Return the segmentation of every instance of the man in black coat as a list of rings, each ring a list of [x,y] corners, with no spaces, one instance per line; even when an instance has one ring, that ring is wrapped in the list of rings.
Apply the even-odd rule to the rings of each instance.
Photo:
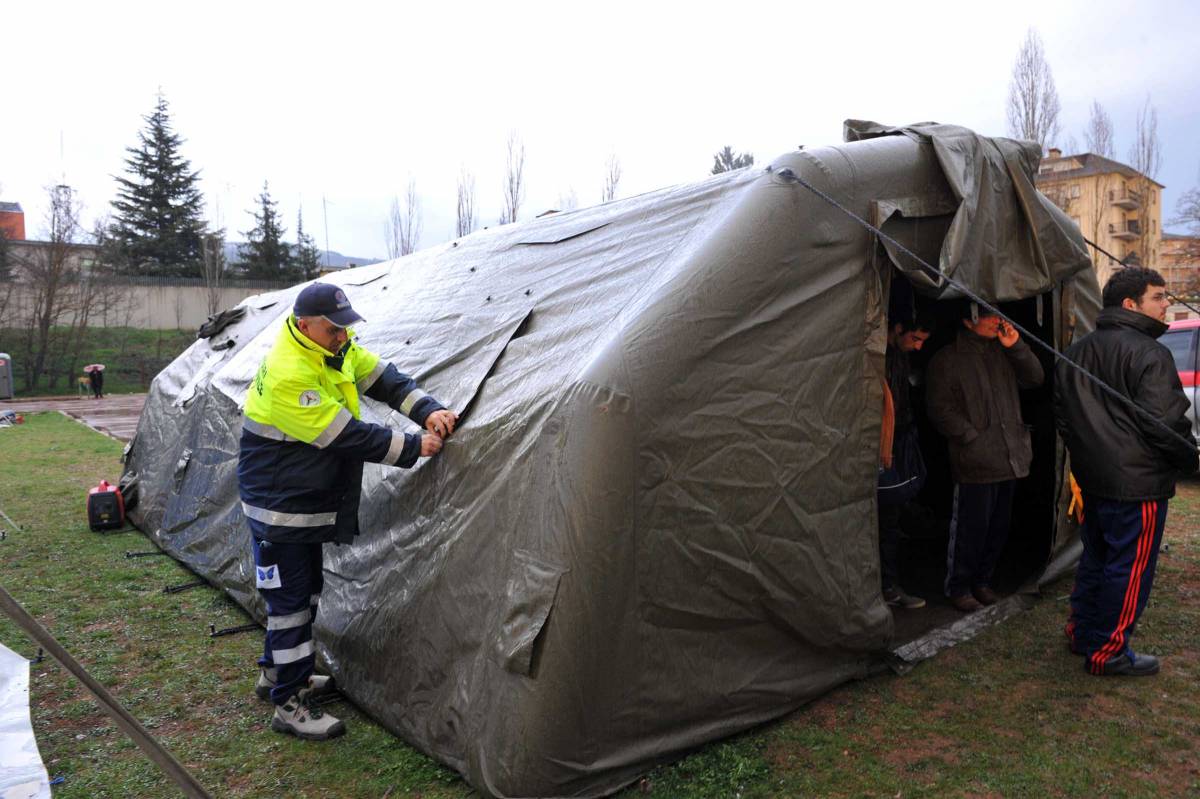
[[[968,613],[999,600],[990,583],[1008,535],[1016,481],[1028,476],[1033,457],[1030,434],[1021,416],[1019,390],[1037,387],[1045,380],[1042,366],[1018,331],[998,316],[982,310],[973,319],[970,305],[963,305],[962,326],[954,342],[942,348],[931,361],[927,373],[927,410],[931,423],[947,440],[951,473],[955,483],[945,593],[954,607]]]
[[[1155,340],[1168,329],[1165,319],[1168,302],[1163,278],[1153,269],[1127,267],[1116,272],[1106,284],[1096,331],[1070,346],[1065,355],[1137,405],[1142,412],[1104,392],[1094,381],[1064,362],[1056,367],[1055,394],[1056,422],[1070,452],[1073,472],[1084,494],[1084,521],[1081,533],[1084,549],[1078,566],[1067,631],[1072,651],[1086,656],[1085,669],[1092,675],[1153,675],[1160,669],[1157,657],[1134,653],[1128,641],[1150,593],[1169,500],[1174,494],[1177,477],[1197,471],[1198,455],[1187,414],[1189,406],[1170,352]]]

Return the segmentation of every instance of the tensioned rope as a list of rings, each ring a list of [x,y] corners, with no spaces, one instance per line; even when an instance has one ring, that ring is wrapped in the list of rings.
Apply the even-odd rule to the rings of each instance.
[[[932,279],[945,281],[992,315],[1001,317],[1024,337],[1086,377],[1105,393],[1131,408],[1134,412],[1158,427],[1190,449],[1196,447],[1195,443],[1185,438],[1164,422],[1140,406],[1130,398],[1119,392],[1093,373],[1067,357],[1053,346],[1032,333],[960,282],[938,270],[906,247],[810,183],[790,168],[784,168],[776,173],[781,179],[794,181],[849,217],[876,236],[892,245],[922,267]]]
[[[189,799],[211,799],[210,795],[192,774],[146,730],[144,726],[101,684],[0,585],[0,610],[6,614],[40,646],[60,663],[93,694],[99,705],[151,760],[158,765]]]

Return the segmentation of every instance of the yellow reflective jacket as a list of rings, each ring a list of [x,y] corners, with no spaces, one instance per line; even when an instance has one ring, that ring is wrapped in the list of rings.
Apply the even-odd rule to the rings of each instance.
[[[420,436],[360,421],[360,393],[390,405],[423,426],[429,414],[443,407],[393,366],[352,341],[338,354],[331,353],[304,336],[290,316],[256,375],[245,402],[238,471],[242,510],[257,538],[286,542],[349,541],[358,531],[357,517],[363,461],[410,467],[420,453]]]

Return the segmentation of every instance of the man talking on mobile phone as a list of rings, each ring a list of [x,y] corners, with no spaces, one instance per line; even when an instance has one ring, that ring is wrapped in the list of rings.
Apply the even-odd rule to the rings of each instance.
[[[969,613],[999,600],[991,585],[993,572],[1008,536],[1016,481],[1028,475],[1032,458],[1031,436],[1021,417],[1019,390],[1040,386],[1045,378],[1041,364],[1017,331],[1000,317],[964,303],[962,324],[955,341],[937,353],[928,367],[927,409],[932,424],[948,440],[951,471],[955,483],[953,511],[950,524],[945,592],[953,607]]]

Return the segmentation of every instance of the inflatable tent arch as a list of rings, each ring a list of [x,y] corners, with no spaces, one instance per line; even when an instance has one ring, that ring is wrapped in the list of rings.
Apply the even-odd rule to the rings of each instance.
[[[1021,310],[1044,298],[1042,330],[1059,344],[1088,323],[1098,295],[1081,237],[1066,217],[1032,190],[1037,145],[977,136],[962,128],[929,124],[900,129],[848,122],[848,144],[787,153],[765,168],[754,167],[606,204],[483,231],[394,261],[347,271],[334,278],[368,321],[357,330],[363,343],[411,373],[446,404],[470,412],[440,455],[405,471],[369,465],[364,475],[360,538],[351,546],[326,547],[326,585],[316,623],[319,654],[348,697],[399,736],[462,773],[472,785],[494,796],[599,796],[692,747],[780,716],[844,681],[869,674],[894,642],[893,618],[880,596],[874,509],[888,259],[873,234],[796,182],[797,175],[931,257],[941,270],[988,298]],[[156,377],[127,457],[126,480],[138,482],[140,501],[130,516],[147,535],[262,620],[235,480],[242,397],[300,287],[247,299],[228,325],[196,343]],[[1038,475],[1044,495],[1035,578],[1071,539],[1053,500],[1061,495],[1061,447],[1054,443],[1055,463]],[[897,267],[930,299],[954,295],[897,257]],[[368,399],[363,418],[397,428],[408,421]],[[913,221],[950,214],[940,232]]]

